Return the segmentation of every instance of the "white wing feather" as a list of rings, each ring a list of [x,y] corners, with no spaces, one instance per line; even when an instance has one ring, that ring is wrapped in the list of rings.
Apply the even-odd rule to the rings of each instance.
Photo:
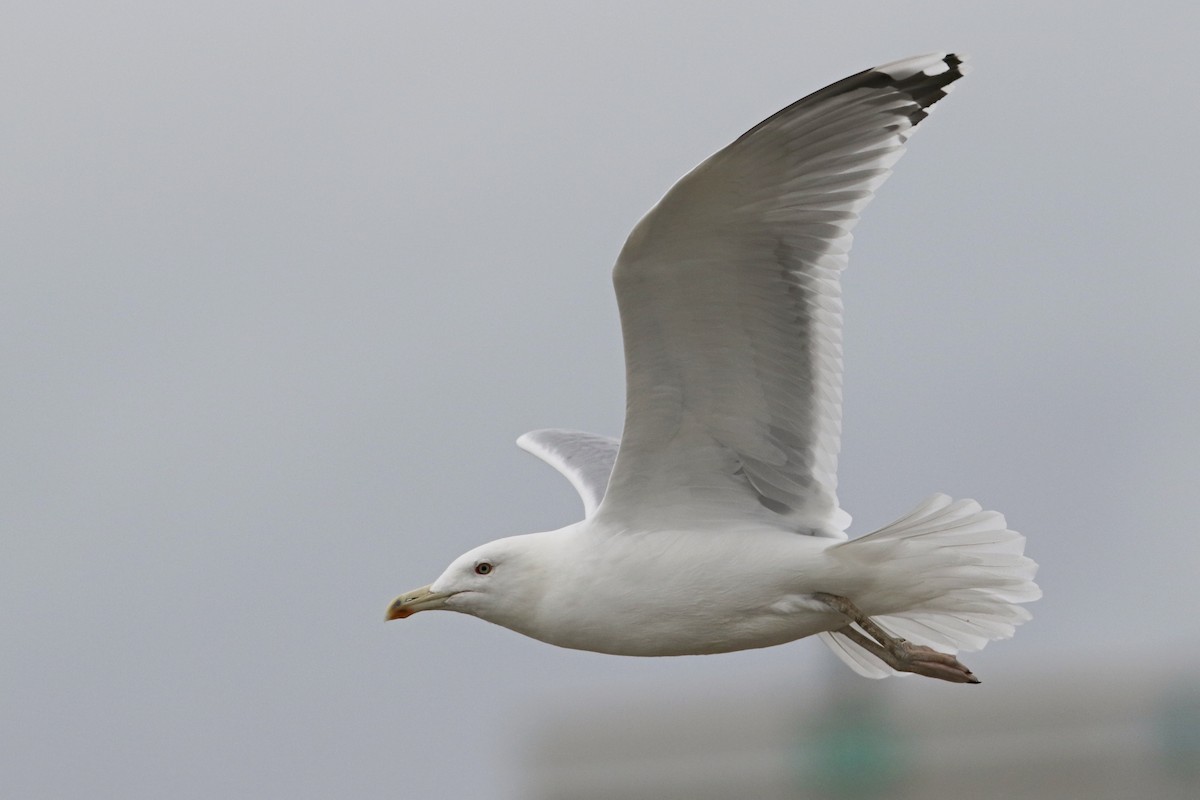
[[[853,224],[904,149],[909,134],[962,71],[957,56],[936,53],[869,70],[829,86],[770,117],[683,177],[632,231],[613,271],[624,335],[627,375],[627,415],[619,453],[599,517],[617,526],[653,526],[657,514],[676,528],[754,520],[800,532],[842,538],[849,519],[836,500],[842,385],[840,272],[846,264]]]
[[[584,506],[585,518],[591,518],[604,497],[619,445],[618,439],[583,432],[557,429],[543,429],[525,433],[517,439],[518,446],[549,464],[566,477],[579,494]]]

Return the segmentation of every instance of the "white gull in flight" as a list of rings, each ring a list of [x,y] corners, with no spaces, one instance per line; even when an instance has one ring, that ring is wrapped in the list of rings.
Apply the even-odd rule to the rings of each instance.
[[[618,258],[613,277],[620,308],[627,370],[627,413],[621,440],[559,429],[528,432],[517,443],[564,474],[583,499],[585,519],[560,530],[500,538],[461,555],[431,584],[394,599],[388,620],[431,609],[457,610],[562,647],[633,656],[708,654],[777,645],[816,634],[855,671],[871,678],[906,672],[962,683],[979,682],[953,655],[1008,636],[1031,615],[1018,604],[1039,598],[1034,562],[1023,555],[1024,537],[1007,529],[1003,515],[936,494],[906,516],[875,532],[849,541],[836,494],[842,387],[840,278],[858,216],[904,150],[907,138],[964,72],[961,57],[940,52],[862,71],[810,95],[763,121],[683,177],[634,228]]]

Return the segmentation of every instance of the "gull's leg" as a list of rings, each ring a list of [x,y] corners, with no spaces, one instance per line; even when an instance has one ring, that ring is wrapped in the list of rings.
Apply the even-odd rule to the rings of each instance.
[[[817,592],[814,597],[851,620],[861,628],[862,632],[850,625],[835,631],[844,635],[883,661],[898,672],[908,672],[957,683],[981,683],[968,668],[951,655],[940,653],[928,647],[916,645],[889,634],[863,613],[849,600],[840,596]]]

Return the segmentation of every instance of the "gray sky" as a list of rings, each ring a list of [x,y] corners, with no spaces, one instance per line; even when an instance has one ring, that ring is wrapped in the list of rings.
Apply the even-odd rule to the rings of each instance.
[[[637,660],[558,650],[466,617],[432,614],[385,626],[381,615],[392,595],[429,581],[460,551],[500,535],[562,526],[580,514],[569,486],[511,443],[523,430],[554,425],[619,433],[624,372],[609,268],[631,225],[688,168],[779,107],[860,68],[935,49],[969,52],[975,70],[934,114],[860,224],[846,284],[846,406],[840,493],[861,534],[904,513],[933,490],[977,498],[1027,534],[1046,594],[1019,635],[966,660],[999,693],[1010,673],[1091,667],[1093,654],[1159,658],[1194,670],[1200,590],[1200,424],[1195,419],[1200,290],[1194,38],[1200,19],[1193,3],[879,4],[521,4],[248,2],[79,4],[44,2],[7,10],[0,38],[5,124],[0,127],[0,414],[0,773],[11,797],[248,798],[519,797],[524,743],[547,711],[600,694],[662,695],[679,686],[724,693],[765,676],[820,681],[840,665],[814,641],[723,657]]]

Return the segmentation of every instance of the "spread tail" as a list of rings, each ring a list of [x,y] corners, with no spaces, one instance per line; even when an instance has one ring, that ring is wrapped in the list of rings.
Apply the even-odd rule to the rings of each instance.
[[[834,546],[829,553],[843,561],[857,587],[845,595],[890,634],[948,653],[979,650],[989,641],[1012,637],[1016,627],[1032,617],[1020,604],[1036,600],[1042,593],[1033,580],[1038,565],[1023,554],[1025,537],[1008,529],[1002,513],[984,510],[973,500],[954,501],[942,493],[929,498],[908,515],[875,532]],[[898,673],[845,636],[833,631],[818,635],[850,667],[865,677],[879,678]]]

